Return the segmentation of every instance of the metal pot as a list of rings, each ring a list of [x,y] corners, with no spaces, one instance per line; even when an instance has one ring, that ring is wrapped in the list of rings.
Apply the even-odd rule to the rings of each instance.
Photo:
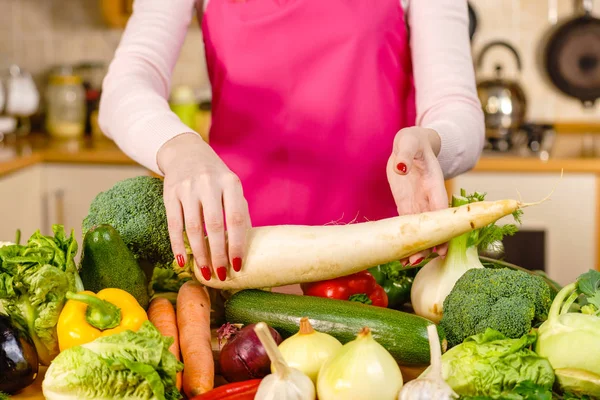
[[[510,136],[513,131],[519,129],[524,120],[526,112],[526,96],[520,84],[516,81],[505,79],[502,74],[503,66],[498,61],[495,66],[496,76],[490,79],[479,81],[477,85],[478,95],[484,111],[486,131],[486,138],[494,140],[501,139],[510,141]],[[493,41],[483,47],[477,59],[477,67],[481,68],[485,54],[492,48],[497,47],[506,47],[515,57],[518,70],[521,71],[522,67],[521,60],[518,53],[509,43],[502,41]]]

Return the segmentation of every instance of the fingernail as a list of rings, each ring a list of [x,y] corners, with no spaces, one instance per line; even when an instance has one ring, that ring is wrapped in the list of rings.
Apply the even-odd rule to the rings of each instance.
[[[180,268],[185,266],[185,261],[183,255],[179,254],[176,257],[177,262]]]
[[[211,279],[211,272],[208,266],[204,266],[200,268],[201,273],[205,280],[207,280],[207,281]]]
[[[414,266],[419,264],[420,263],[424,260],[424,257],[421,257],[415,261],[412,265]]]
[[[397,166],[397,168],[400,172],[405,173],[406,173],[407,169],[406,165],[403,163],[398,163]]]
[[[218,278],[222,281],[225,281],[226,279],[227,272],[226,267],[218,267],[217,270],[217,274]]]
[[[242,262],[241,258],[240,257],[236,257],[232,259],[232,266],[235,272],[239,272],[241,270]]]

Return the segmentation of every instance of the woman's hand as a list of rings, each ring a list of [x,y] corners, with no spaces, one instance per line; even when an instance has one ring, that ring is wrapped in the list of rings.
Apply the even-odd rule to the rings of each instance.
[[[448,197],[445,186],[443,173],[437,158],[440,147],[440,137],[434,130],[416,127],[410,127],[399,131],[394,140],[393,151],[388,161],[387,170],[388,179],[397,207],[399,215],[414,214],[448,208]],[[402,260],[406,263],[417,264],[430,253],[430,249],[410,256],[408,260]],[[439,255],[445,255],[447,248],[447,244],[443,244],[435,249]]]
[[[158,164],[165,176],[164,185],[164,199],[172,248],[179,266],[184,266],[187,260],[184,238],[184,229],[197,265],[204,279],[209,280],[214,271],[221,281],[226,280],[228,267],[230,263],[236,272],[240,270],[245,248],[246,234],[251,225],[247,203],[244,197],[240,180],[225,164],[205,141],[196,133],[186,133],[173,138],[162,146],[157,156]],[[227,226],[228,248],[225,232]]]

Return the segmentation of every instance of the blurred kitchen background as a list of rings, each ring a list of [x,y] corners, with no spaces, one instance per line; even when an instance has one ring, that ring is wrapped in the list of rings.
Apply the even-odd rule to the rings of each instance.
[[[447,182],[450,194],[462,188],[487,192],[490,199],[513,198],[519,193],[526,200],[540,200],[556,186],[557,190],[548,206],[526,210],[521,232],[504,242],[504,249],[496,255],[529,268],[542,270],[561,282],[567,282],[581,272],[600,264],[600,106],[595,101],[600,95],[600,0],[469,0],[473,53],[480,98],[485,111],[488,146],[475,170]],[[95,119],[102,81],[131,11],[133,0],[0,0],[0,206],[4,215],[0,239],[8,240],[15,228],[48,230],[52,222],[70,225],[77,231],[91,199],[98,193],[123,178],[149,172],[132,162],[101,134]],[[189,31],[173,75],[172,107],[184,121],[207,139],[210,120],[210,88],[207,77],[201,33],[196,20]],[[22,193],[15,198],[5,193]],[[563,168],[566,176],[558,179]]]

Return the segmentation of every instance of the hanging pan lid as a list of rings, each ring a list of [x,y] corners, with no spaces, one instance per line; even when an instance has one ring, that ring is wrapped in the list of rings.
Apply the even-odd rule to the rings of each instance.
[[[581,16],[574,18],[563,24],[551,35],[545,50],[545,66],[551,82],[561,91],[565,94],[578,99],[587,107],[592,107],[600,96],[600,20],[592,16],[589,3],[585,0],[583,5],[587,4],[585,14]]]

